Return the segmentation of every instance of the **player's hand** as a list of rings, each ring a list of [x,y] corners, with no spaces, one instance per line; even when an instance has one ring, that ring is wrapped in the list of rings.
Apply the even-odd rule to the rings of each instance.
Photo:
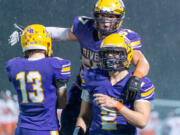
[[[139,78],[135,76],[131,76],[126,85],[127,92],[126,93],[126,102],[131,102],[135,101],[137,97],[141,90],[141,82],[140,78]]]
[[[94,100],[97,105],[101,107],[105,107],[114,108],[116,107],[117,101],[110,97],[106,95],[98,93],[99,94],[94,94],[95,99]]]
[[[18,24],[14,24],[14,27],[17,29],[9,36],[8,43],[12,46],[19,42],[19,39],[23,31],[23,28],[22,27],[17,25]]]

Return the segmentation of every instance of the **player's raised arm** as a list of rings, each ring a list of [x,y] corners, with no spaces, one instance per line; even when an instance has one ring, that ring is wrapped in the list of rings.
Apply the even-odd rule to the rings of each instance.
[[[125,36],[129,39],[130,45],[132,46],[133,50],[133,56],[131,62],[135,67],[135,71],[134,71],[132,76],[129,79],[126,85],[127,90],[126,99],[129,103],[130,100],[134,101],[136,99],[137,95],[138,94],[141,87],[141,78],[142,78],[148,74],[149,70],[150,67],[148,62],[145,57],[141,51],[142,46],[141,41],[141,39],[139,35],[135,32],[129,29],[124,29],[119,33]]]
[[[72,33],[70,28],[66,28],[56,27],[46,27],[46,29],[51,35],[53,40],[62,41],[77,41],[77,40],[76,36]]]
[[[134,50],[133,55],[132,62],[131,62],[134,66],[135,64],[136,69],[135,67],[135,71],[133,75],[138,77],[141,78],[147,75],[149,71],[150,67],[150,66],[147,60],[143,54],[140,50]]]
[[[142,78],[146,76],[147,76],[148,73],[150,68],[149,64],[147,60],[141,51],[142,47],[141,38],[138,33],[135,32],[129,29],[125,29],[120,32],[120,34],[121,34],[127,37],[133,49],[133,56],[131,62],[135,67],[135,71],[134,71],[133,75],[136,76],[141,79]]]
[[[75,35],[71,32],[71,28],[67,28],[55,27],[46,27],[46,31],[51,34],[52,39],[56,41],[77,41],[77,39]],[[14,24],[14,26],[16,30],[12,32],[8,39],[9,44],[12,46],[16,44],[20,41],[20,37],[23,31],[24,27],[16,24]]]

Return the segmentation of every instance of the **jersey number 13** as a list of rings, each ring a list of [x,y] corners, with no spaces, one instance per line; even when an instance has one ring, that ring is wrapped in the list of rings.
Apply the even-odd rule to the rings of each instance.
[[[43,90],[41,86],[42,86],[41,75],[38,71],[31,71],[27,73],[27,74],[26,76],[25,72],[19,72],[16,76],[16,80],[19,80],[21,93],[22,95],[22,103],[28,103],[29,101],[29,100],[33,103],[39,103],[43,102],[44,98],[44,95]],[[33,92],[31,92],[27,91],[27,87],[26,89],[27,84],[30,84],[30,82],[32,86]]]

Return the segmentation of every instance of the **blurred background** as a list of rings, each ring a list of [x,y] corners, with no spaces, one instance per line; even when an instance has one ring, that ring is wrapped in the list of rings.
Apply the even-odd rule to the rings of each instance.
[[[180,56],[179,49],[180,51],[180,34],[179,30],[180,20],[180,14],[179,10],[180,4],[180,0],[158,0],[154,1],[146,0],[124,0],[126,11],[123,27],[130,29],[138,33],[141,37],[143,46],[142,51],[146,57],[150,64],[150,71],[148,75],[156,87],[155,93],[156,99],[152,104],[153,116],[156,116],[159,122],[157,132],[154,134],[162,134],[162,129],[167,126],[167,122],[171,116],[179,115],[180,111],[178,110],[180,106],[180,70],[180,63],[178,63]],[[96,0],[0,0],[0,76],[0,91],[7,93],[6,91],[10,92],[10,97],[14,97],[16,101],[16,93],[11,83],[9,82],[5,72],[5,64],[10,58],[23,56],[20,44],[11,47],[8,43],[8,37],[15,29],[13,25],[15,23],[26,27],[31,24],[41,24],[48,26],[71,27],[74,18],[80,15],[93,17],[93,7]],[[70,87],[76,76],[79,70],[80,62],[80,53],[79,44],[75,42],[53,42],[53,48],[54,56],[56,56],[71,60],[72,64],[72,77],[67,86]],[[1,99],[3,97],[1,93]]]

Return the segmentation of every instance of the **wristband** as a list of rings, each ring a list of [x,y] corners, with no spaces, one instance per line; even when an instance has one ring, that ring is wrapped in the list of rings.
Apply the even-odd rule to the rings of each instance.
[[[144,76],[144,75],[141,71],[135,70],[135,71],[132,76],[136,76],[140,78],[143,78]]]
[[[124,105],[121,103],[117,101],[117,103],[115,109],[118,111],[120,111]]]

